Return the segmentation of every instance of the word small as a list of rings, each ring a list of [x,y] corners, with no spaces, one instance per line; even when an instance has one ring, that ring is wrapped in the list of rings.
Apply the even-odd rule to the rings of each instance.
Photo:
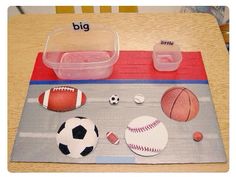
[[[173,45],[175,43],[172,41],[167,41],[161,40],[161,45]]]

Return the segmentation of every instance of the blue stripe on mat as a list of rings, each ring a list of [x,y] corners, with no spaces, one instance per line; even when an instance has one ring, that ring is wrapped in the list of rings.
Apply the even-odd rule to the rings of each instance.
[[[30,85],[42,85],[61,84],[137,84],[159,84],[208,84],[208,80],[140,80],[124,79],[120,80],[118,79],[116,80],[32,80],[30,81]]]
[[[114,156],[97,156],[96,159],[96,163],[135,163],[135,157],[127,156],[120,156],[122,157],[118,156],[120,157]]]

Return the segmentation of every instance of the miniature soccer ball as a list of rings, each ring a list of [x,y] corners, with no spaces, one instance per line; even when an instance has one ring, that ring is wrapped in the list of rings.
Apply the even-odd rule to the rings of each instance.
[[[117,95],[113,95],[109,98],[109,102],[111,105],[115,105],[119,103],[119,96]]]
[[[98,139],[99,136],[97,127],[96,126],[91,120],[84,117],[76,117],[69,119],[61,125],[59,129],[58,130],[56,138],[58,147],[61,152],[65,155],[74,158],[79,158],[88,155],[94,149],[95,149]]]

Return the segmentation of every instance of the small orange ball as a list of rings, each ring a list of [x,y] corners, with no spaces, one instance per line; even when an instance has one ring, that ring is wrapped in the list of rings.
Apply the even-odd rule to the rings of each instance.
[[[201,132],[197,131],[195,132],[194,132],[193,136],[193,140],[197,142],[201,141],[203,138],[203,134]]]

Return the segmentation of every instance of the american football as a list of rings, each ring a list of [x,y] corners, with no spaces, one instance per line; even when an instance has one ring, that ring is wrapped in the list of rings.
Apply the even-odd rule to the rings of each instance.
[[[63,112],[72,110],[77,108],[85,104],[86,100],[86,97],[84,93],[78,89],[73,87],[65,86],[58,86],[60,87],[55,87],[45,91],[38,97],[38,101],[40,105],[49,110],[60,112]]]
[[[58,130],[56,138],[58,147],[61,152],[65,155],[74,158],[80,158],[87,155],[95,149],[98,139],[99,136],[97,127],[96,126],[91,120],[84,117],[75,117],[69,119],[61,125],[59,129]]]

